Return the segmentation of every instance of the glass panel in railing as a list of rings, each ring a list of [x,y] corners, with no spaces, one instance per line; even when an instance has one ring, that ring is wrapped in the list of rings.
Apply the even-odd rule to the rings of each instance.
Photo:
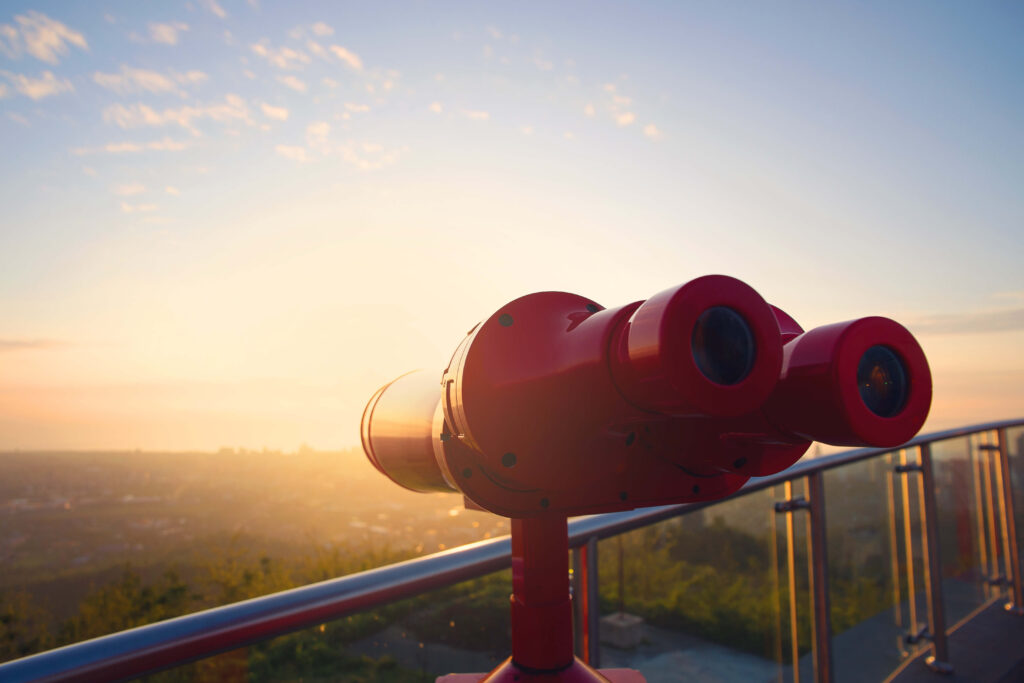
[[[153,682],[198,681],[382,681],[388,683],[427,683],[446,673],[489,672],[509,655],[509,596],[511,592],[511,573],[506,570],[409,599],[389,604],[148,677]]]
[[[988,582],[991,568],[991,555],[988,519],[989,509],[986,494],[986,479],[990,477],[989,459],[984,451],[977,449],[981,441],[975,436],[943,440],[932,444],[931,448],[935,482],[940,550],[943,570],[942,582],[947,628],[951,627],[987,601],[993,594]]]
[[[926,641],[910,644],[905,638],[927,623],[927,605],[924,590],[919,515],[915,482],[916,473],[899,474],[895,467],[908,459],[906,453],[894,452],[824,472],[833,656],[835,677],[839,683],[883,680]]]
[[[452,673],[489,672],[511,654],[509,629],[511,582],[511,572],[506,570],[439,590],[375,611],[382,619],[372,633],[355,634],[338,641],[348,654],[375,660],[386,658],[393,660],[399,667],[422,674],[426,680],[433,681],[436,676]]]
[[[1018,550],[1024,557],[1024,427],[1017,427],[1006,430],[1006,438],[1010,469],[1014,508],[1014,517],[1016,524]]]
[[[634,667],[652,682],[668,680],[776,680],[783,675],[777,658],[784,647],[788,653],[788,636],[781,641],[776,568],[773,558],[774,496],[762,490],[598,543],[601,667]],[[806,589],[806,570],[800,571],[799,587]]]
[[[813,569],[810,563],[811,549],[809,545],[809,513],[798,506],[809,497],[806,479],[800,478],[768,490],[774,501],[772,511],[771,526],[774,543],[772,577],[775,590],[775,611],[778,627],[776,638],[776,660],[780,666],[775,680],[797,683],[812,681],[814,672],[813,651],[811,590]],[[780,511],[780,506],[794,505],[787,511]]]
[[[1008,561],[1007,550],[1008,543],[1006,521],[1007,508],[1003,497],[1002,474],[999,458],[998,434],[994,431],[988,431],[973,435],[972,442],[977,454],[982,474],[981,498],[985,515],[985,534],[987,539],[988,561],[988,581],[985,588],[987,598],[1008,597],[1012,572]]]

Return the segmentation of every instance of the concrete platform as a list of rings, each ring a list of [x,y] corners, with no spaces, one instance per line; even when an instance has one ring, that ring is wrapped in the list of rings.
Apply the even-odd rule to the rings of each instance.
[[[1024,680],[1024,616],[1017,616],[1006,612],[1003,608],[1004,600],[999,600],[980,609],[959,624],[949,637],[950,661],[954,670],[951,675],[940,675],[929,670],[924,663],[925,658],[931,654],[930,648],[922,654],[906,662],[888,679],[887,683],[1010,683]]]

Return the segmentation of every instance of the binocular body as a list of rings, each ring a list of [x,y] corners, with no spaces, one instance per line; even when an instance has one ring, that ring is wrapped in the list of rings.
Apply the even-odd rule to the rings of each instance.
[[[752,477],[776,473],[797,461],[814,440],[837,445],[897,446],[912,437],[924,423],[931,401],[931,375],[923,352],[909,331],[890,319],[870,317],[807,330],[743,282],[723,275],[704,276],[641,301],[609,310],[584,297],[560,292],[533,293],[508,303],[467,333],[440,377],[420,371],[401,376],[376,392],[362,414],[362,445],[372,463],[395,482],[416,491],[461,491],[468,505],[510,517],[567,516],[726,497]]]

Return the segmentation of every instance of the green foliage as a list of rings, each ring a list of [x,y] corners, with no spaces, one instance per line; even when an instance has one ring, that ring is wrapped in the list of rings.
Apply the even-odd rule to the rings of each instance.
[[[696,526],[678,521],[647,528],[622,536],[626,608],[654,625],[679,630],[695,636],[761,655],[771,655],[771,641],[765,638],[774,632],[775,596],[766,573],[768,549],[750,535],[728,528],[718,520],[708,527]],[[602,612],[618,610],[618,540],[602,545],[599,555],[600,565]]]
[[[709,525],[695,514],[629,533],[621,537],[625,608],[656,626],[672,629],[770,658],[778,647],[789,650],[788,587],[784,570],[779,578],[772,573],[771,535],[759,537],[714,518]],[[407,559],[407,555],[385,547],[357,553],[343,547],[315,549],[301,557],[278,558],[250,538],[235,536],[181,568],[146,580],[147,573],[127,565],[117,580],[90,591],[75,615],[56,626],[57,638],[52,638],[47,624],[55,621],[24,594],[0,595],[0,659],[19,657],[51,647],[165,619],[215,605],[238,601]],[[501,572],[366,612],[150,677],[153,682],[244,680],[325,680],[405,682],[427,680],[423,674],[405,669],[387,657],[377,660],[346,653],[346,645],[397,623],[421,641],[495,653],[508,651],[510,573]],[[838,633],[886,609],[892,599],[884,578],[874,580],[842,563],[834,562],[830,572],[833,627]],[[603,542],[599,555],[601,608],[606,613],[619,608],[618,539]],[[797,571],[799,642],[805,652],[810,642],[806,571]],[[797,547],[798,566],[806,566],[805,550]]]
[[[448,589],[429,595],[429,601],[419,606],[406,621],[409,628],[422,640],[447,644],[457,648],[501,653],[509,648],[509,626],[510,604],[509,597],[512,591],[511,578],[506,571],[459,584]]]
[[[271,646],[251,654],[249,658],[249,681],[301,680],[306,681],[344,681],[352,683],[367,683],[378,681],[385,683],[427,683],[435,678],[422,672],[412,671],[399,666],[393,658],[386,656],[379,659],[348,655],[326,639],[313,637],[308,634],[299,634],[273,642]]]
[[[0,661],[18,658],[52,647],[53,643],[48,626],[48,614],[32,603],[30,597],[22,591],[7,593],[0,593]]]
[[[870,617],[892,607],[892,597],[891,588],[886,586],[884,580],[869,578],[873,575],[830,579],[831,611],[831,621],[833,633],[841,633]]]
[[[187,585],[174,569],[167,570],[161,578],[152,585],[144,585],[139,573],[129,565],[125,569],[120,579],[113,583],[99,588],[87,596],[80,605],[78,614],[61,625],[59,638],[62,643],[74,642],[158,621],[183,614],[195,603]]]

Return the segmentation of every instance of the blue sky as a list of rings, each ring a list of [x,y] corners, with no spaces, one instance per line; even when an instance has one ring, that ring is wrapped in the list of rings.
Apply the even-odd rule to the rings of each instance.
[[[303,440],[324,447],[354,444],[361,405],[379,384],[413,367],[440,367],[467,328],[506,301],[531,291],[560,288],[618,306],[708,272],[740,276],[807,327],[875,313],[895,317],[920,336],[936,376],[932,428],[1024,414],[1024,268],[1024,78],[1024,10],[1013,4],[912,3],[825,7],[709,3],[531,4],[205,2],[6,3],[0,24],[0,447],[292,447]]]

